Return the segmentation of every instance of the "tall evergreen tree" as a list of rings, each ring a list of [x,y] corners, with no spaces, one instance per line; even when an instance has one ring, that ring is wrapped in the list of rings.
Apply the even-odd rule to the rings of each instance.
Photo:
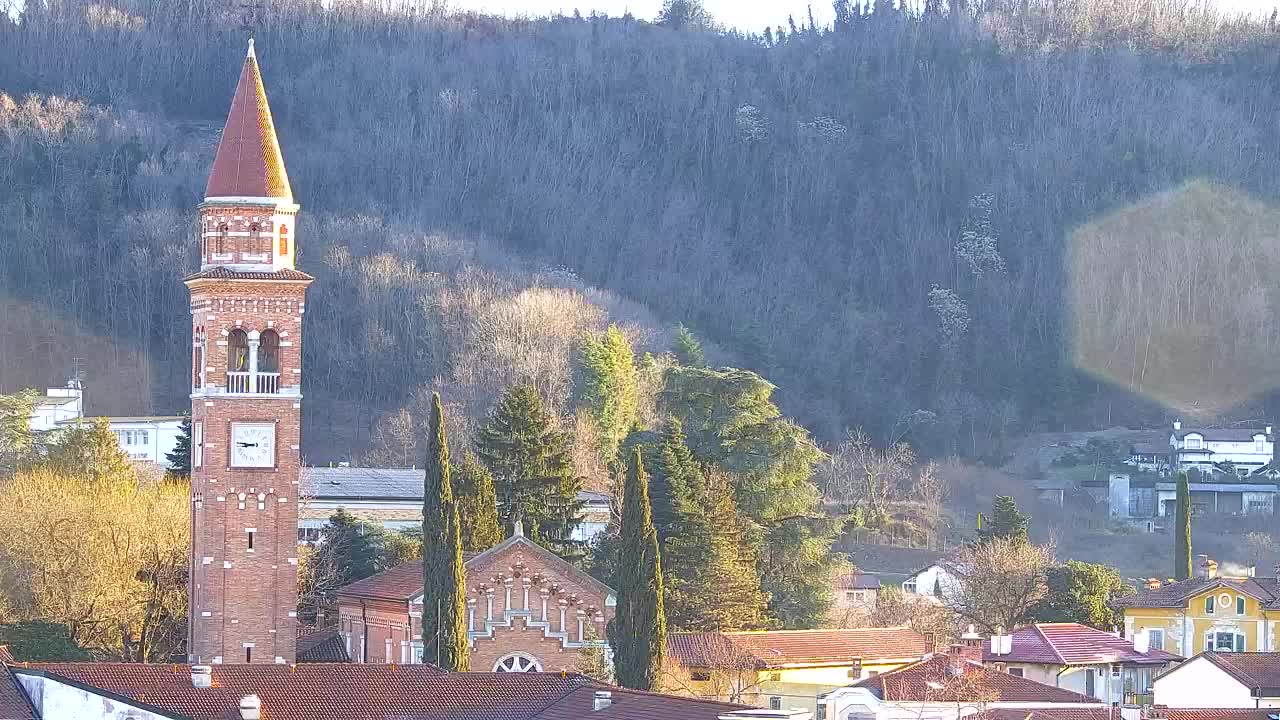
[[[458,509],[453,496],[447,437],[439,393],[433,393],[425,466],[423,521],[423,659],[450,671],[466,671],[470,665],[466,623],[465,582]]]
[[[681,324],[677,328],[674,343],[674,352],[680,365],[688,367],[705,367],[705,355],[701,344],[693,333],[685,325]]]
[[[526,534],[534,540],[561,554],[573,554],[577,546],[570,535],[581,520],[582,504],[577,495],[581,488],[581,479],[574,474],[569,453],[569,441],[545,410],[535,388],[528,384],[518,384],[504,394],[477,437],[476,452],[481,461],[493,474],[500,518],[505,530],[510,528],[517,513],[522,518]]]
[[[1189,579],[1193,574],[1192,559],[1191,532],[1191,509],[1189,483],[1187,472],[1180,472],[1177,479],[1176,490],[1176,503],[1174,529],[1174,580],[1182,580]]]
[[[665,609],[672,625],[688,630],[720,631],[763,628],[767,623],[767,604],[756,569],[754,528],[738,513],[727,477],[721,473],[715,473],[697,484],[688,501],[679,503],[675,531],[662,545],[665,586]]]
[[[629,688],[650,691],[658,690],[666,642],[666,624],[663,599],[663,575],[657,534],[652,522],[647,479],[639,448],[632,451],[625,481],[621,526],[621,564],[618,575],[616,614],[608,628],[609,640],[614,652],[615,673],[619,685]]]
[[[581,375],[579,391],[579,403],[588,410],[595,422],[601,455],[607,463],[616,459],[619,446],[634,424],[637,411],[638,396],[637,375],[634,354],[629,342],[617,325],[610,325],[601,338],[589,337],[584,344],[581,360]]]
[[[678,518],[683,504],[696,503],[701,490],[702,471],[687,445],[681,422],[676,418],[670,418],[665,424],[657,447],[652,453],[653,458],[650,488],[653,521],[662,542],[677,532]]]
[[[463,549],[472,552],[480,552],[500,543],[504,536],[499,522],[493,476],[471,453],[467,453],[456,475],[455,497],[459,512]]]
[[[190,475],[191,465],[192,425],[189,415],[183,418],[173,451],[166,453],[166,459],[170,465],[169,474],[185,477]]]
[[[1028,542],[1029,517],[1018,510],[1013,496],[999,495],[994,498],[992,514],[978,531],[980,541],[985,542],[995,538],[1010,538],[1024,542]]]
[[[38,456],[38,438],[31,426],[31,419],[34,414],[40,396],[35,390],[26,390],[12,395],[0,395],[0,474],[6,474],[14,471],[26,461]]]

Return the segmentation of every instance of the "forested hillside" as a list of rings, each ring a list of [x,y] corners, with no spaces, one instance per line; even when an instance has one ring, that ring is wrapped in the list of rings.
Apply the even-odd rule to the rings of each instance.
[[[572,358],[584,332],[619,321],[643,350],[666,350],[669,329],[680,321],[780,386],[782,407],[824,439],[861,425],[880,441],[902,438],[921,417],[934,429],[910,438],[924,452],[986,453],[1010,431],[1155,420],[1160,411],[1072,367],[1068,257],[1074,228],[1196,178],[1210,179],[1272,204],[1280,197],[1280,54],[1273,22],[1249,23],[1162,5],[1068,3],[937,7],[916,15],[839,6],[835,29],[784,28],[750,37],[665,27],[634,19],[570,18],[523,22],[289,0],[266,3],[256,41],[293,186],[302,206],[301,267],[318,277],[308,301],[307,413],[311,457],[334,460],[363,447],[378,416],[402,407],[421,389],[445,383],[473,418],[514,378],[533,378],[552,404],[570,395]],[[73,357],[87,357],[91,412],[179,411],[186,403],[188,316],[182,277],[195,263],[194,213],[246,43],[238,17],[223,0],[116,0],[109,3],[31,2],[19,23],[0,18],[0,363],[0,391],[60,380]]]

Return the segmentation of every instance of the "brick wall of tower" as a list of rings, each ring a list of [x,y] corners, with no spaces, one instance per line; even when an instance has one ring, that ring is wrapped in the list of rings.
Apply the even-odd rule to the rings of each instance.
[[[234,280],[191,280],[193,334],[205,352],[203,387],[192,389],[192,422],[199,423],[203,437],[201,466],[192,470],[192,540],[190,601],[190,657],[195,662],[245,663],[245,643],[253,644],[251,662],[295,661],[298,497],[300,472],[301,328],[305,283]],[[281,395],[225,396],[227,334],[237,326],[245,331],[275,329],[280,335]],[[275,424],[275,467],[266,469],[232,468],[229,458],[231,422],[271,422]],[[254,548],[248,548],[248,530],[254,530]]]
[[[209,205],[201,208],[200,248],[203,265],[270,263],[275,255],[290,258],[290,265],[295,254],[294,242],[297,206],[269,207],[258,205]],[[286,242],[282,248],[280,241],[282,226]]]

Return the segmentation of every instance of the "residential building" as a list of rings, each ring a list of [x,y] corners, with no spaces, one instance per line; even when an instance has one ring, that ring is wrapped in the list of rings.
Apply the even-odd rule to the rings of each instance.
[[[1201,708],[1210,700],[1217,708],[1280,708],[1280,652],[1205,652],[1163,674],[1155,680],[1155,703],[1172,708]]]
[[[1150,647],[1148,633],[1140,630],[1133,641],[1077,623],[1039,623],[1016,629],[1011,633],[993,636],[984,650],[983,661],[1010,674],[1028,678],[1047,685],[1070,690],[1107,703],[1151,704],[1151,684],[1154,677],[1183,659],[1177,655]]]
[[[72,380],[64,387],[46,389],[45,394],[38,399],[30,420],[31,430],[38,432],[47,432],[57,429],[59,423],[83,417],[84,412],[82,387],[78,381]]]
[[[1158,580],[1149,581],[1146,590],[1118,599],[1115,604],[1124,611],[1124,637],[1134,638],[1141,631],[1147,631],[1150,647],[1188,658],[1205,651],[1232,652],[1272,652],[1280,641],[1280,581],[1273,577],[1221,577],[1217,575],[1216,563],[1201,555],[1196,578],[1161,585]]]
[[[1259,428],[1183,428],[1181,421],[1175,421],[1169,440],[1171,467],[1179,470],[1198,469],[1206,471],[1229,464],[1237,474],[1243,477],[1266,466],[1274,457],[1274,438],[1271,425]]]
[[[1127,463],[1143,471],[1165,474],[1170,470],[1172,457],[1170,444],[1166,442],[1136,442],[1131,445]]]
[[[476,671],[515,672],[574,670],[585,647],[606,647],[605,626],[615,611],[616,597],[613,590],[516,531],[509,539],[466,560],[468,637],[471,642],[471,667]],[[349,656],[357,663],[391,663],[412,664],[422,662],[423,567],[421,561],[411,561],[343,587],[338,594],[338,628]]]
[[[602,684],[576,674],[554,673],[499,674],[485,673],[446,673],[431,665],[400,666],[343,664],[178,666],[161,664],[74,663],[10,666],[0,669],[0,716],[6,720],[376,720],[632,720],[742,720],[743,706],[709,700],[635,691]]]
[[[954,645],[947,651],[931,654],[918,662],[865,679],[833,691],[823,698],[816,716],[825,720],[956,720],[960,718],[1050,717],[1073,718],[1096,718],[1110,707],[1101,701],[1067,689],[1050,686],[987,666],[982,663],[983,648],[981,638],[968,637],[964,644]],[[1036,715],[1040,710],[1060,712],[1064,714]]]
[[[928,642],[923,635],[907,627],[824,630],[709,632],[675,632],[668,635],[668,658],[674,665],[669,673],[671,686],[693,695],[725,699],[777,710],[793,709],[816,710],[819,697],[854,680],[874,676],[919,660],[929,652]]]
[[[833,578],[832,591],[833,602],[828,616],[834,626],[843,626],[864,618],[875,610],[881,583],[878,577],[862,572],[856,568],[846,573],[841,573]]]
[[[1188,483],[1193,515],[1218,514],[1246,515],[1273,514],[1275,510],[1275,499],[1280,486],[1276,479],[1261,473],[1253,473],[1246,477],[1216,471],[1200,474]],[[1175,516],[1176,499],[1176,480],[1172,478],[1161,478],[1155,482],[1158,516],[1171,518]]]
[[[952,591],[958,587],[959,580],[948,566],[947,561],[942,560],[915,571],[908,575],[902,584],[902,590],[906,593],[930,599],[937,602],[941,602],[948,592]]]
[[[335,512],[342,509],[359,519],[380,525],[389,531],[421,526],[422,516],[424,470],[415,468],[375,468],[340,466],[336,467],[303,467],[301,475],[302,499],[298,535],[299,541],[314,541],[319,539],[321,529]],[[582,490],[578,497],[584,506],[582,523],[574,530],[572,538],[586,543],[607,529],[611,514],[611,497],[606,493]]]
[[[298,556],[296,541],[299,497],[303,311],[310,276],[295,269],[297,205],[294,201],[251,40],[198,212],[200,270],[183,280],[190,292],[191,324],[192,522],[189,590],[188,653],[193,663],[291,663],[295,660]]]

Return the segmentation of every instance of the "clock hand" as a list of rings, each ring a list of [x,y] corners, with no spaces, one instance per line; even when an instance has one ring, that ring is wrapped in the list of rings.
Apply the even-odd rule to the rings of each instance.
[[[241,447],[256,447],[259,445],[256,443],[236,442]]]

